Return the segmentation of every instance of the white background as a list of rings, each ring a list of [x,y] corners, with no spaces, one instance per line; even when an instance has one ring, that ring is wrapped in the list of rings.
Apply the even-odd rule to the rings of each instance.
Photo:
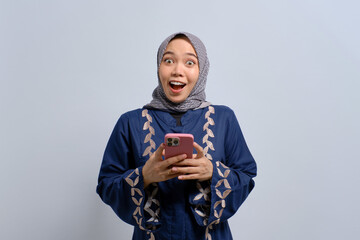
[[[74,240],[79,239],[131,239],[132,227],[124,223],[95,194],[98,173],[104,149],[115,122],[122,113],[142,106],[151,100],[151,93],[157,84],[156,69],[156,51],[162,40],[175,31],[188,31],[200,37],[207,47],[211,66],[207,86],[207,98],[211,103],[228,105],[235,111],[250,149],[258,162],[258,175],[255,189],[230,221],[234,239],[262,240],[359,239],[360,196],[359,177],[360,67],[359,0],[250,1],[98,1],[0,0],[0,163],[0,239]]]

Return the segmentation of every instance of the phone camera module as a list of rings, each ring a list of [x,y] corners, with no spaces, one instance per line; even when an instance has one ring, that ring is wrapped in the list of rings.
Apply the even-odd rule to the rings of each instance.
[[[167,146],[171,147],[178,146],[180,142],[181,141],[177,138],[167,138],[167,143],[166,141]]]

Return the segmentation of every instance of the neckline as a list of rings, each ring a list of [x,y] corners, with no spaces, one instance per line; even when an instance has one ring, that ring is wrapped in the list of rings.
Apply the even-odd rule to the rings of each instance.
[[[175,118],[176,122],[176,126],[182,126],[182,122],[181,120],[182,116],[186,113],[170,113],[173,118]]]
[[[152,113],[153,114],[155,115],[162,121],[167,125],[171,127],[177,127],[177,122],[175,118],[171,115],[171,113],[156,109],[149,109]],[[189,110],[182,115],[181,118],[181,126],[179,127],[183,127],[187,125],[192,122],[194,122],[194,118],[196,119],[200,118],[200,117],[204,110],[207,110],[207,108],[200,108],[202,109],[193,110]]]

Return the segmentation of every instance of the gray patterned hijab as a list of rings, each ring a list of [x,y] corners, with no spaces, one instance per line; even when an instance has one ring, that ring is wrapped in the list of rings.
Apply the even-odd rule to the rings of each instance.
[[[206,101],[205,89],[208,71],[209,71],[209,63],[205,46],[199,38],[189,33],[185,32],[179,32],[171,35],[164,40],[158,49],[157,58],[158,85],[153,92],[152,97],[153,97],[152,101],[148,104],[144,106],[144,108],[157,109],[173,113],[184,112],[190,110],[194,110],[207,107],[212,104]],[[179,35],[185,35],[189,39],[193,46],[197,54],[199,65],[199,77],[194,87],[189,95],[186,100],[180,103],[174,103],[169,100],[166,96],[159,78],[159,69],[163,56],[165,50],[167,46],[172,39]]]

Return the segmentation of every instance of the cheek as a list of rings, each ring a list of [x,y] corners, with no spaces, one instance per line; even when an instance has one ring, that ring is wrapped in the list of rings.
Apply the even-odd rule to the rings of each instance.
[[[190,75],[190,79],[189,79],[191,82],[191,84],[195,85],[198,80],[199,76],[199,72],[198,70],[194,70]]]
[[[167,85],[166,81],[161,78],[160,77],[160,82],[163,90],[166,91],[167,87]]]
[[[166,70],[165,72],[164,68],[160,67],[159,70],[158,74],[159,76],[160,81],[163,87],[164,87],[164,83],[166,82]]]

